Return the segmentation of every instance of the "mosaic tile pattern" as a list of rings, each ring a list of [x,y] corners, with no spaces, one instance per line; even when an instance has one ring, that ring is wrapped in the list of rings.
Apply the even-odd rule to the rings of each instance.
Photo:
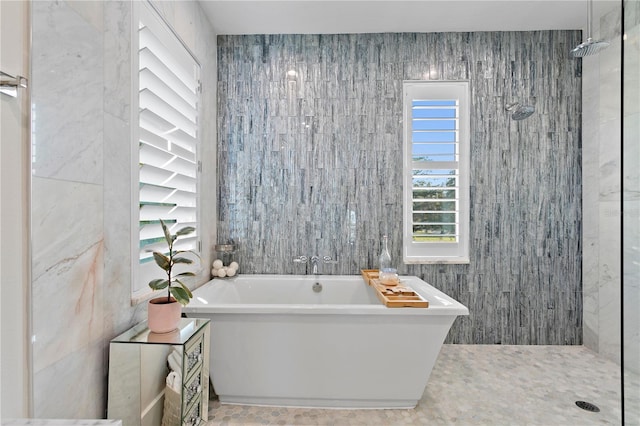
[[[231,238],[240,244],[241,271],[245,273],[305,273],[305,266],[291,262],[294,255],[328,255],[339,260],[338,265],[323,265],[322,274],[354,274],[377,265],[381,235],[390,235],[390,251],[401,273],[418,276],[468,306],[472,315],[456,321],[447,340],[453,343],[552,344],[582,344],[581,251],[581,62],[570,59],[567,52],[580,41],[580,31],[218,36],[218,237],[221,242]],[[471,263],[467,265],[401,265],[402,80],[469,80],[471,88]],[[504,106],[516,100],[535,105],[537,113],[525,121],[511,121]]]
[[[541,425],[583,426],[592,425],[619,425],[621,421],[620,390],[620,366],[581,346],[568,346],[444,345],[423,396],[415,409],[407,410],[330,410],[299,408],[259,407],[220,405],[218,401],[210,401],[208,425],[449,425]],[[638,405],[628,411],[625,419],[629,425],[640,425],[640,411]],[[574,404],[580,400],[599,406],[600,412],[595,413],[582,410]],[[640,382],[635,375],[634,384],[640,387]]]

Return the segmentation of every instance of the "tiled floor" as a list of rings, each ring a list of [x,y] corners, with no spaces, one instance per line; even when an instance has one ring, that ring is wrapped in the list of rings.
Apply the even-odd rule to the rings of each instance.
[[[620,383],[620,368],[614,363],[601,358],[591,351],[581,346],[520,346],[480,345],[444,345],[423,396],[417,407],[410,410],[335,410],[296,408],[257,407],[222,405],[217,401],[211,401],[208,425],[257,425],[264,424],[289,425],[518,425],[571,426],[621,424]],[[574,404],[579,400],[590,402],[601,408],[598,413],[582,410]],[[634,415],[627,414],[626,425],[640,425],[640,413],[636,406]],[[634,385],[640,385],[635,377]]]

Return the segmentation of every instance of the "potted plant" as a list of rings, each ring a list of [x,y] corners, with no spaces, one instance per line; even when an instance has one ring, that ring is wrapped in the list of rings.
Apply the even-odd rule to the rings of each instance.
[[[184,227],[172,235],[164,221],[160,218],[165,240],[168,246],[168,255],[157,251],[152,252],[156,264],[166,272],[166,278],[155,279],[149,282],[149,287],[154,290],[167,290],[167,295],[151,299],[148,304],[148,328],[155,333],[167,333],[176,329],[181,316],[181,306],[188,304],[193,295],[187,286],[180,280],[185,277],[196,275],[192,272],[182,272],[174,275],[174,266],[181,264],[192,264],[193,260],[182,255],[186,253],[192,253],[198,256],[193,250],[174,250],[173,246],[178,237],[190,234],[196,229],[192,227]]]

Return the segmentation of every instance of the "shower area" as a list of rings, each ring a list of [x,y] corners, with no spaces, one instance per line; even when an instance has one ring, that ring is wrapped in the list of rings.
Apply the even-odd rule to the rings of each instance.
[[[112,166],[129,162],[115,157],[130,151],[127,130],[128,106],[117,99],[130,99],[127,41],[123,36],[130,28],[129,2],[22,1],[27,7],[29,64],[22,69],[7,69],[5,41],[14,24],[4,11],[21,3],[1,1],[3,38],[2,61],[2,213],[2,417],[103,418],[107,368],[106,343],[122,328],[146,317],[140,309],[131,306],[127,258],[113,248],[129,238],[128,206],[122,204],[122,194],[130,191],[129,170]],[[462,324],[454,330],[455,339],[506,346],[515,344],[486,332],[491,342],[482,342],[481,331],[526,329],[512,325],[518,320],[559,339],[549,345],[581,345],[620,366],[621,423],[640,426],[640,120],[640,1],[596,1],[581,39],[563,43],[556,66],[571,68],[572,81],[581,86],[582,105],[565,101],[575,114],[582,114],[582,139],[569,141],[579,155],[566,159],[581,169],[577,173],[582,198],[575,196],[582,223],[565,231],[577,245],[574,260],[572,298],[563,299],[579,305],[574,316],[540,326],[516,307],[536,303],[535,289],[524,290],[513,303],[504,294],[513,289],[500,288],[493,294],[480,292],[494,282],[485,274],[511,271],[492,262],[500,257],[500,247],[490,247],[492,221],[479,234],[483,250],[495,250],[494,256],[485,256],[487,269],[467,278],[455,267],[409,269],[402,272],[423,276],[426,281],[450,283],[442,291],[457,294],[464,285],[473,286],[480,296],[473,310],[493,310],[495,323]],[[484,103],[492,108],[487,129],[514,127],[532,135],[540,122],[568,127],[565,111],[548,110],[548,99],[533,97],[513,78],[508,95],[496,97],[489,91]],[[45,250],[31,252],[34,240],[46,249],[54,244],[86,250],[79,258],[83,265],[64,268],[64,278],[51,285],[52,266]],[[80,228],[67,243],[65,229],[26,224],[27,218],[54,212],[64,220],[66,208],[80,219],[64,226]],[[78,293],[89,301],[67,318],[48,310],[48,299]],[[278,178],[274,153],[285,140],[270,140],[271,151],[255,154],[256,167],[264,168],[264,180]],[[246,265],[259,269],[286,262],[286,273],[296,272],[284,249],[290,241],[282,238],[266,266],[247,258]],[[74,136],[83,150],[77,155],[57,159],[66,166],[64,170],[45,167]],[[195,2],[159,2],[176,21],[185,16],[184,6],[199,20]],[[26,143],[4,133],[21,113],[25,118]],[[441,67],[432,73],[450,72],[446,49],[433,49],[431,59]],[[343,219],[342,202],[329,215],[316,217],[317,221],[336,222]],[[13,280],[12,268],[22,268],[14,259],[19,251],[27,265],[21,279]],[[320,145],[316,153],[325,165],[340,160]],[[507,211],[495,212],[490,202],[482,213],[497,224]],[[209,101],[211,123],[215,123],[215,104],[224,109],[220,91]],[[312,178],[328,188],[337,177],[325,172]],[[548,307],[541,315],[551,315],[558,293],[543,294]],[[380,173],[371,154],[365,178],[373,179]],[[342,176],[343,187],[356,187],[356,174]],[[366,257],[353,257],[352,264],[344,263],[333,271],[346,268],[363,263]],[[212,30],[204,39],[214,41],[210,60],[215,63],[216,37]],[[240,221],[222,213],[220,221],[230,220],[229,231]],[[255,230],[275,242],[269,226]],[[48,107],[53,117],[47,123],[45,114],[29,116]],[[81,132],[59,137],[71,124]],[[562,144],[550,156],[560,157],[568,150]],[[524,254],[514,267],[530,267]],[[279,125],[293,127],[301,124],[284,118]],[[215,92],[216,76],[212,71],[209,89]],[[494,46],[489,35],[478,47]],[[309,228],[288,230],[305,237]],[[16,360],[16,342],[22,342],[20,360]],[[546,39],[532,44],[548,51]],[[370,232],[360,235],[373,235],[379,228],[372,220]],[[336,246],[318,247],[333,256]],[[230,87],[239,92],[248,86],[245,82]],[[24,182],[23,195],[11,183]],[[588,400],[584,407],[598,406],[599,400]],[[527,250],[536,245],[527,240],[521,244]],[[401,69],[391,66],[385,71],[400,74]],[[557,81],[544,79],[544,85],[560,85]],[[395,101],[389,95],[381,109]],[[207,207],[217,210],[213,196]],[[319,45],[305,53],[313,57]],[[524,216],[528,206],[516,206]],[[389,48],[382,53],[394,55],[397,51]],[[354,218],[357,206],[348,204]],[[488,72],[487,85],[496,79]],[[85,285],[78,277],[91,276]],[[26,225],[29,232],[15,234]],[[86,58],[73,54],[76,47]],[[234,235],[218,235],[222,241]],[[53,46],[59,38],[67,43]],[[378,97],[378,86],[370,91]],[[22,294],[13,292],[21,284]],[[295,247],[301,254],[307,247]],[[469,42],[459,37],[459,45]],[[368,210],[356,218],[367,217]],[[502,252],[509,250],[503,241]]]

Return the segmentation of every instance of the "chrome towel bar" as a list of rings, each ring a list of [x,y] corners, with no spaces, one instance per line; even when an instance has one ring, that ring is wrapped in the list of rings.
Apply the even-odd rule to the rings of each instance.
[[[12,97],[17,97],[19,87],[27,88],[28,80],[24,77],[17,75],[13,76],[2,71],[0,71],[0,93],[5,94]]]

